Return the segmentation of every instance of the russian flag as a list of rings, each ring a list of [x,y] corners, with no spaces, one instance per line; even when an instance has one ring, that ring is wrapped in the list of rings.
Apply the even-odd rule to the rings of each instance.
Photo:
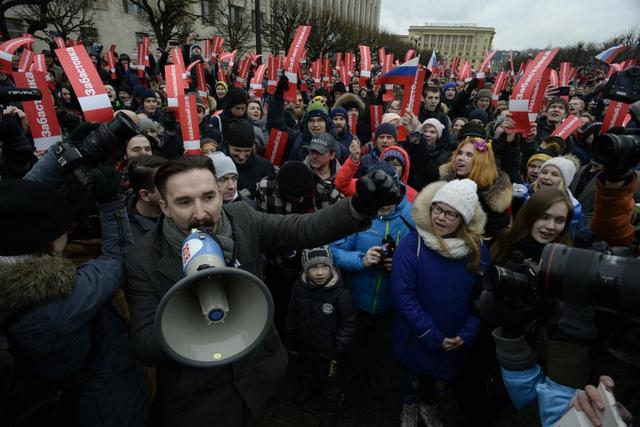
[[[601,61],[607,64],[611,64],[619,53],[623,52],[628,46],[621,44],[607,49],[595,56],[596,59]]]
[[[377,84],[383,84],[412,85],[415,77],[418,71],[419,59],[419,55],[409,61],[402,64],[392,69],[382,76]]]
[[[427,67],[428,70],[433,73],[434,70],[438,68],[438,64],[439,65],[436,57],[435,50],[433,51],[428,64]]]

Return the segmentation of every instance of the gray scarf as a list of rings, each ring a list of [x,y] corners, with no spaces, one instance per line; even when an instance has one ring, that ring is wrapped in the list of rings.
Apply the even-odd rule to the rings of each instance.
[[[235,244],[233,238],[233,230],[229,219],[225,211],[221,209],[221,218],[217,225],[215,234],[209,226],[203,230],[210,235],[215,237],[219,242],[224,254],[225,260],[228,266],[232,266],[235,260],[233,258]],[[162,231],[170,246],[179,256],[181,255],[182,247],[186,234],[181,231],[170,218],[165,217]]]

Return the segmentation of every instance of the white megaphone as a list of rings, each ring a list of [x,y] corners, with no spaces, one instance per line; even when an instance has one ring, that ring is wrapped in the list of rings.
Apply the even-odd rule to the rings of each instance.
[[[274,306],[271,294],[264,283],[254,275],[243,270],[226,267],[222,250],[215,240],[202,231],[194,229],[183,243],[182,252],[184,278],[171,287],[159,304],[155,318],[156,330],[161,344],[166,353],[178,362],[194,367],[213,367],[225,365],[245,356],[263,340],[273,321]]]

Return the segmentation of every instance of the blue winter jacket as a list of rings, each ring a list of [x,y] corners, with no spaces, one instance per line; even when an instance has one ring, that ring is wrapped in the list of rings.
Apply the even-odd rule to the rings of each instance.
[[[350,289],[354,304],[359,308],[369,313],[375,314],[390,310],[392,306],[391,297],[390,273],[381,267],[373,266],[365,268],[363,261],[366,251],[373,246],[378,246],[382,244],[385,236],[390,236],[397,244],[411,231],[409,227],[416,227],[410,214],[411,206],[405,196],[392,212],[383,217],[377,216],[368,230],[353,234],[330,245],[335,264],[345,273],[345,283]]]
[[[468,258],[457,260],[444,257],[426,246],[416,231],[412,232],[402,240],[394,256],[392,276],[392,293],[397,314],[394,329],[394,354],[401,363],[412,371],[430,375],[450,381],[464,365],[470,348],[478,331],[480,320],[469,312],[472,290],[479,280],[479,274],[467,270]],[[445,352],[441,347],[444,337],[461,337],[465,344],[456,350]],[[488,250],[483,242],[481,249],[481,272],[489,262]]]

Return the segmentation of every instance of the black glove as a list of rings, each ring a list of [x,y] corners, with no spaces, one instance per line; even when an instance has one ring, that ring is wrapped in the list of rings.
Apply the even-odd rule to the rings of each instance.
[[[289,80],[285,75],[281,75],[279,79],[276,88],[275,94],[282,96],[285,91],[288,90],[289,84],[288,86]]]
[[[172,110],[168,110],[164,112],[164,116],[163,125],[166,130],[172,132],[176,130],[177,128],[177,124],[176,115],[175,111]]]
[[[120,182],[121,178],[119,173],[112,167],[106,166],[98,166],[89,172],[91,179],[90,192],[95,202],[102,204],[108,203],[116,200],[120,197],[118,193],[120,186]]]
[[[502,327],[502,335],[506,338],[516,338],[524,335],[527,324],[527,313],[526,308],[520,297],[507,297],[501,296],[491,291],[483,290],[480,296],[478,307],[482,317],[492,327]]]
[[[478,79],[476,78],[472,78],[467,84],[467,90],[469,93],[474,90],[477,87],[478,83]]]
[[[396,184],[391,176],[381,170],[377,170],[371,174],[359,178],[356,184],[356,193],[351,199],[352,206],[357,213],[367,217],[372,217],[376,215],[378,211],[382,207],[399,203],[402,198],[401,190]]]

